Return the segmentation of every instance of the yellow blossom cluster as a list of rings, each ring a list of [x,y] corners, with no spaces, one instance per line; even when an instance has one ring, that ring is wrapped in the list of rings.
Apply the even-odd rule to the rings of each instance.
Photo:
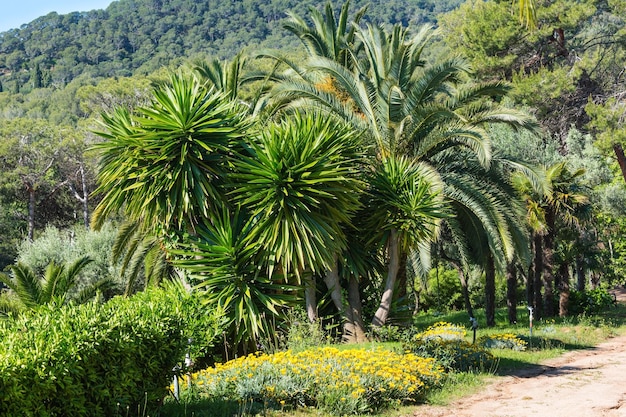
[[[423,358],[412,353],[403,354],[381,349],[338,349],[334,347],[325,347],[296,353],[285,351],[272,354],[257,354],[239,358],[193,374],[192,379],[195,391],[208,398],[226,398],[239,401],[255,400],[280,406],[316,406],[341,414],[374,410],[392,402],[405,402],[418,401],[427,389],[440,384],[444,372],[432,358]]]
[[[417,334],[414,338],[417,340],[426,341],[435,339],[446,340],[463,340],[466,335],[466,330],[462,327],[446,322],[437,322],[431,326],[425,331]]]

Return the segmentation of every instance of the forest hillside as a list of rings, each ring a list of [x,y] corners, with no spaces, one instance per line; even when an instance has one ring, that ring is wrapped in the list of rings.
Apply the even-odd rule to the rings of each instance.
[[[287,36],[280,24],[289,11],[304,11],[318,3],[311,0],[279,0],[261,1],[239,0],[220,1],[212,0],[119,0],[111,3],[107,9],[61,15],[54,12],[36,19],[17,28],[0,34],[0,80],[3,88],[12,91],[29,90],[35,86],[63,86],[81,74],[88,74],[93,77],[129,76],[136,73],[147,74],[179,58],[207,55],[222,59],[232,57],[243,48],[259,46],[278,48],[296,47],[297,39]],[[405,26],[434,22],[438,13],[448,11],[460,4],[461,0],[412,0],[406,1],[356,0],[351,3],[354,11],[368,4],[367,20],[392,24],[400,23]]]

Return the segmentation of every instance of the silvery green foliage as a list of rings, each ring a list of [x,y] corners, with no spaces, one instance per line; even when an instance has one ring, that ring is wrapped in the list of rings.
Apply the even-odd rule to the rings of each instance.
[[[87,286],[107,277],[113,278],[119,287],[123,288],[123,278],[119,276],[119,265],[113,263],[112,254],[112,248],[117,232],[113,225],[107,224],[100,231],[88,230],[79,226],[68,229],[58,229],[54,227],[48,227],[41,235],[31,242],[24,240],[19,248],[17,260],[32,268],[40,276],[51,261],[60,264],[70,263],[83,256],[87,256],[94,261],[81,272],[81,278],[73,291],[77,293]]]

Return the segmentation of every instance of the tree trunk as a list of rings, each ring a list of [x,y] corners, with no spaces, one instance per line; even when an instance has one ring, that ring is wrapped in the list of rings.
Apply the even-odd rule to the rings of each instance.
[[[389,315],[392,302],[394,289],[396,282],[399,269],[400,259],[399,241],[396,229],[391,229],[388,247],[389,260],[388,271],[385,287],[382,295],[380,304],[373,318],[372,323],[373,326],[384,326]]]
[[[407,261],[408,255],[402,251],[400,254],[398,273],[397,280],[397,291],[395,295],[397,300],[407,296]]]
[[[365,326],[362,315],[362,306],[359,288],[359,282],[357,278],[351,275],[348,285],[348,296],[349,308],[352,319],[352,328],[350,330],[353,339],[355,339],[356,343],[363,343],[368,341],[366,333]]]
[[[473,310],[469,293],[468,284],[465,274],[462,267],[454,261],[448,260],[455,268],[457,271],[461,285],[462,289],[462,293],[466,310],[470,318],[475,318]]]
[[[489,327],[495,326],[495,266],[493,257],[491,253],[489,253],[486,260],[485,269],[485,289],[486,301],[485,310],[487,325]]]
[[[342,341],[349,343],[359,343],[359,337],[360,335],[362,340],[365,333],[363,329],[360,333],[358,327],[358,326],[355,322],[353,310],[351,304],[346,308],[343,298],[339,275],[339,270],[336,257],[335,256],[334,268],[328,271],[324,278],[324,281],[327,287],[330,292],[332,301],[342,318],[343,322],[343,330]],[[356,284],[357,298],[358,302],[354,301],[357,306],[360,310],[360,295],[358,292],[358,281]]]
[[[542,310],[542,295],[541,291],[542,285],[543,259],[543,240],[542,236],[538,234],[534,234],[534,251],[535,249],[534,258],[533,283],[533,309],[534,317],[537,321],[541,318]]]
[[[544,235],[543,258],[543,272],[544,294],[544,317],[553,317],[555,314],[555,300],[554,293],[555,287],[554,282],[553,261],[554,255],[555,227],[555,213],[551,210],[546,210],[546,223],[548,226],[548,232]]]
[[[317,304],[316,297],[316,285],[314,277],[310,274],[305,280],[305,300],[307,315],[311,322],[315,322],[318,318]]]
[[[86,229],[89,230],[90,222],[89,210],[88,203],[89,194],[87,184],[87,180],[86,178],[83,164],[81,162],[79,169],[80,176],[82,188],[82,198],[78,200],[82,203],[83,215],[84,224]]]
[[[28,217],[28,226],[27,235],[28,241],[32,242],[34,238],[35,218],[35,210],[36,200],[35,189],[32,184],[27,184],[27,189],[29,197],[29,201],[28,208],[29,212]]]
[[[619,166],[623,177],[626,182],[626,157],[624,153],[624,151],[621,145],[622,144],[617,143],[613,145],[613,149],[616,156],[617,160]]]
[[[517,280],[516,267],[514,262],[509,262],[507,266],[506,276],[507,288],[507,301],[508,319],[510,324],[515,324],[517,321]]]
[[[568,315],[568,308],[570,292],[570,284],[569,269],[567,263],[563,263],[559,268],[559,316],[564,317]]]
[[[580,291],[584,291],[586,286],[585,273],[584,262],[580,254],[576,258],[576,268],[577,286],[577,290]]]
[[[339,272],[336,255],[333,265],[333,269],[329,270],[324,277],[324,281],[327,287],[330,292],[332,302],[340,315],[344,316],[345,310],[346,310],[343,302],[340,281],[339,276]]]
[[[526,280],[526,303],[528,307],[535,306],[533,301],[534,297],[534,265],[535,264],[531,263],[528,268],[526,277],[525,282]],[[532,238],[530,243],[531,249],[531,253],[535,254],[534,243],[534,234]]]

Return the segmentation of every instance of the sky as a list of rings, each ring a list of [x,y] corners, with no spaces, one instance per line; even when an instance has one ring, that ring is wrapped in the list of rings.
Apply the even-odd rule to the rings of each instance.
[[[60,14],[65,14],[76,11],[88,11],[96,9],[107,9],[105,8],[115,0],[1,0],[0,15],[0,33],[14,28],[18,28],[23,24],[28,23],[39,17],[54,11]]]

